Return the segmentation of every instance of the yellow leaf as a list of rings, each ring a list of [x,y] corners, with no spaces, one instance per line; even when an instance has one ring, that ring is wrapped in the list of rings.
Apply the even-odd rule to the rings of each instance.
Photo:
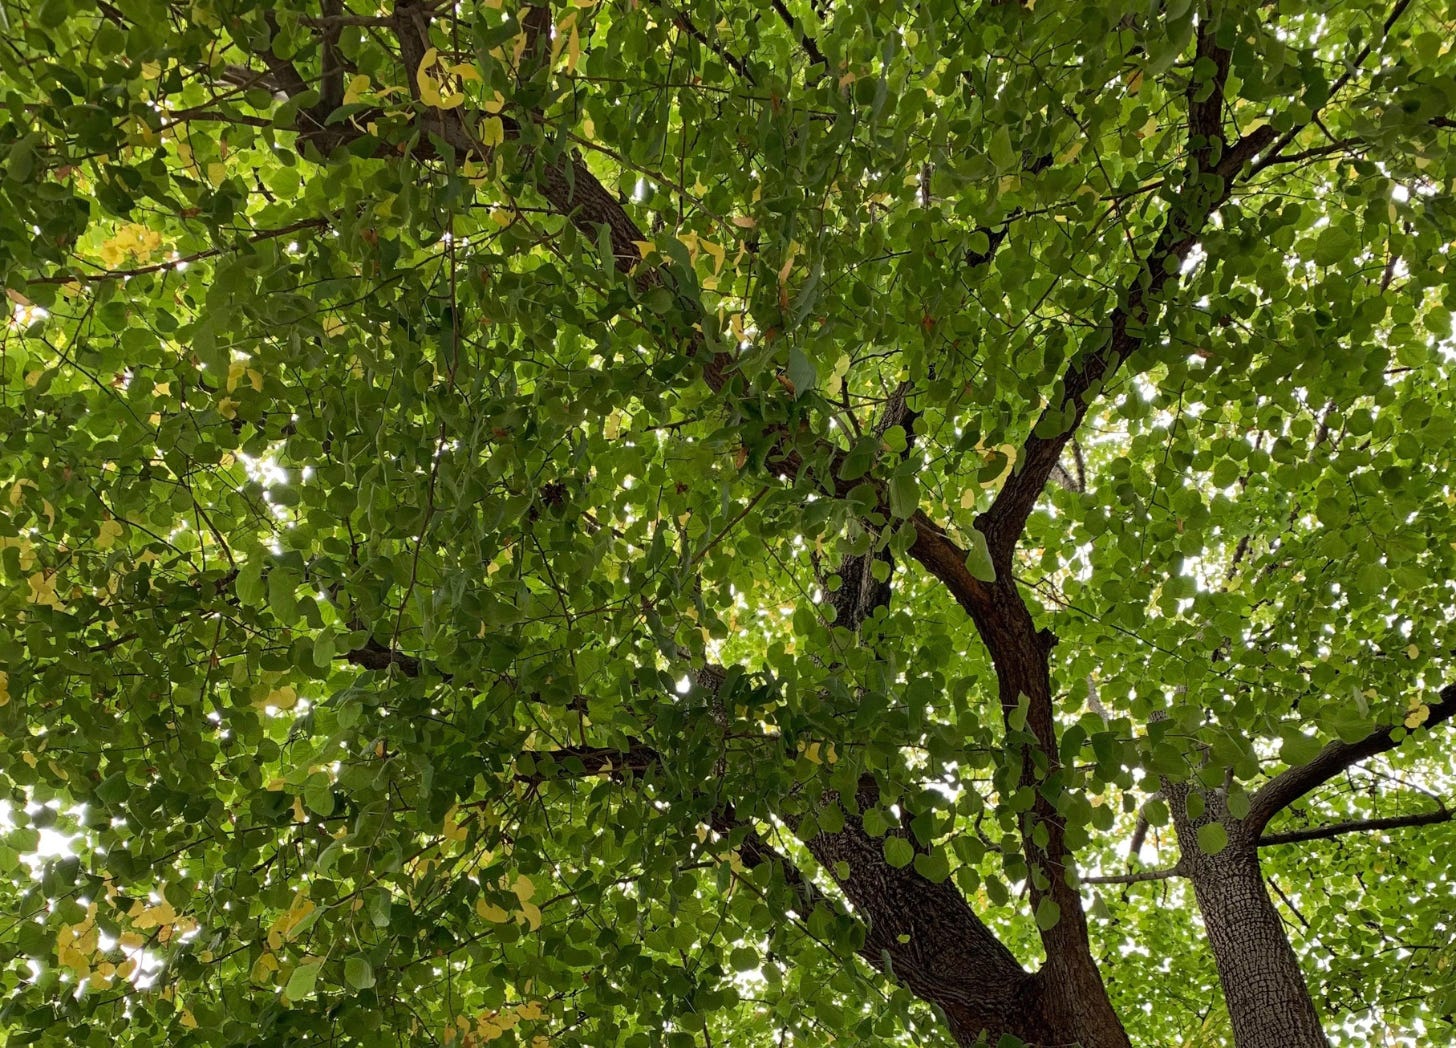
[[[296,689],[286,685],[268,691],[262,697],[254,702],[255,707],[261,708],[271,706],[283,710],[291,710],[296,704],[298,700]]]
[[[464,820],[458,813],[458,805],[451,808],[446,814],[442,830],[442,834],[447,841],[460,842],[466,840],[468,833],[464,824]]]
[[[255,391],[261,392],[263,381],[262,374],[255,369],[248,367],[245,361],[234,361],[230,364],[226,385],[227,392],[233,392],[242,379],[246,377],[249,383]]]
[[[1067,149],[1057,157],[1057,163],[1066,163],[1076,158],[1085,145],[1085,139],[1080,137],[1071,143]]]
[[[296,823],[305,823],[309,820],[306,811],[300,798],[295,796],[292,807],[292,814]]]
[[[513,891],[519,900],[524,904],[534,896],[535,892],[535,887],[533,882],[525,875],[519,875],[512,886]]]
[[[639,251],[641,258],[645,260],[655,249],[655,244],[649,241],[642,240],[632,241]]]
[[[757,223],[756,219],[750,216],[733,216],[731,220],[733,225],[745,229],[752,229],[757,227]]]
[[[570,74],[575,72],[581,56],[581,47],[578,30],[573,17],[568,41],[566,46],[567,58],[567,69]]]
[[[463,94],[452,90],[442,94],[441,85],[428,71],[437,64],[439,49],[431,48],[426,51],[416,71],[416,80],[421,100],[433,107],[441,109],[452,109],[461,105],[465,100]]]
[[[831,397],[837,397],[842,389],[844,379],[852,366],[852,362],[848,354],[841,354],[837,360],[825,384],[826,394]]]
[[[510,922],[510,913],[501,907],[487,902],[483,897],[477,899],[474,909],[478,916],[492,923],[499,924]]]
[[[801,744],[803,752],[803,756],[812,763],[817,765],[822,763],[820,755],[821,744],[817,742],[813,742],[806,745]]]
[[[330,316],[324,319],[323,324],[323,329],[326,336],[330,337],[334,337],[342,333],[346,327],[346,322],[339,318]]]
[[[215,186],[219,185],[227,178],[227,170],[226,165],[221,162],[210,162],[206,168],[206,175],[209,182]]]
[[[427,71],[431,67],[437,62],[438,52],[437,48],[431,48],[426,51],[417,68],[416,75],[417,86],[422,100],[427,104],[438,107],[442,100],[437,84]]]
[[[358,74],[351,77],[346,88],[342,103],[346,105],[358,103],[370,87],[371,81],[369,75]]]
[[[575,27],[577,12],[572,11],[559,20],[552,29],[552,43],[550,57],[550,65],[554,68],[568,42],[570,36]]]
[[[0,671],[0,707],[7,705],[11,699],[8,683],[8,672],[4,671]]]
[[[151,905],[143,905],[138,899],[138,905],[142,906],[138,913],[135,905],[131,914],[135,928],[143,930],[172,924],[176,922],[177,916],[175,909],[170,903],[165,901]]]
[[[1407,715],[1404,721],[1405,728],[1413,729],[1421,725],[1429,718],[1431,710],[1429,706],[1425,704],[1420,704]]]
[[[55,577],[43,571],[32,574],[27,581],[30,590],[29,603],[60,609],[63,605],[55,593]]]
[[[479,133],[481,142],[485,147],[491,147],[499,144],[504,141],[504,129],[502,120],[495,115],[482,120]]]
[[[791,241],[785,261],[778,272],[778,278],[781,283],[785,282],[792,270],[795,257],[801,246],[795,241]]]
[[[100,549],[108,549],[114,544],[115,540],[123,534],[124,528],[120,523],[113,519],[106,519],[100,526],[95,544]]]
[[[536,1021],[545,1018],[545,1013],[538,1001],[532,1001],[517,1008],[517,1013],[520,1019],[528,1021]]]
[[[522,902],[521,907],[521,912],[525,917],[529,928],[533,931],[537,930],[541,927],[542,921],[541,911],[537,906],[529,902]]]
[[[725,260],[725,250],[722,246],[706,240],[700,240],[699,244],[703,251],[714,259],[714,272],[717,273],[721,271]]]
[[[218,403],[217,409],[220,416],[225,419],[232,420],[236,418],[237,412],[238,402],[232,398],[228,397],[224,397]]]

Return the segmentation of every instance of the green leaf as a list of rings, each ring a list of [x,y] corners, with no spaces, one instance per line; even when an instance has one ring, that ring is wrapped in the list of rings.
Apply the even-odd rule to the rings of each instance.
[[[1208,822],[1198,828],[1196,836],[1199,849],[1205,854],[1211,856],[1216,855],[1223,851],[1228,843],[1227,833],[1223,825],[1217,822]]]
[[[375,975],[371,964],[368,959],[361,956],[352,956],[345,961],[345,981],[352,988],[358,990],[373,987],[375,983]]]
[[[816,388],[818,377],[817,369],[811,360],[797,347],[792,347],[789,352],[787,371],[787,377],[794,388],[794,395],[796,400]]]
[[[959,894],[1012,953],[1028,957],[1026,896],[1063,898],[1046,850],[1104,875],[1121,871],[1141,812],[1161,865],[1216,841],[1170,834],[1161,778],[1238,843],[1257,786],[1333,741],[1378,743],[1381,775],[1312,797],[1311,826],[1416,810],[1402,783],[1447,784],[1456,432],[1451,128],[1456,65],[1441,4],[1410,4],[1386,35],[1389,0],[1283,11],[1115,5],[780,5],[430,4],[427,25],[373,17],[373,5],[32,1],[0,5],[0,273],[9,320],[0,349],[0,693],[0,1042],[398,1044],[426,1039],[618,1045],[947,1044],[965,1033],[893,975]],[[1378,954],[1370,942],[1424,942],[1453,909],[1444,885],[1413,891],[1392,869],[1443,869],[1442,834],[1404,833],[1259,854],[1320,938],[1290,940],[1299,968],[1357,979],[1394,1040],[1419,1040],[1456,1007],[1442,951]],[[1106,966],[1081,1003],[1149,1045],[1230,1041],[1221,977],[1250,967],[1237,927],[1216,958],[1203,949],[1199,893],[1105,892],[1088,908],[1142,964]],[[1310,1010],[1296,978],[1271,981],[1233,1027]],[[889,924],[893,957],[874,1008],[850,959]],[[887,873],[875,891],[806,901],[788,862],[809,879]],[[1111,1038],[1064,1008],[1043,1039],[1068,1044]],[[145,950],[147,987],[102,967]],[[1003,523],[993,565],[978,519]]]
[[[996,581],[996,571],[985,535],[978,528],[971,528],[966,532],[967,548],[966,567],[973,577],[988,584]]]
[[[1304,765],[1317,756],[1323,745],[1317,737],[1293,729],[1283,734],[1280,750],[1280,759],[1291,765]]]
[[[901,473],[892,476],[889,481],[888,488],[890,509],[893,516],[902,519],[912,516],[918,507],[919,489],[916,478],[910,474]]]
[[[950,875],[950,871],[948,858],[944,850],[940,848],[936,848],[927,853],[916,853],[913,862],[916,872],[936,884],[946,880]]]
[[[1059,905],[1050,898],[1043,898],[1038,902],[1035,913],[1035,919],[1038,929],[1045,931],[1055,926],[1061,918],[1061,911]]]
[[[891,835],[884,838],[883,845],[883,851],[886,862],[893,867],[902,868],[910,865],[914,859],[915,855],[914,849],[910,842],[903,837]]]
[[[304,1000],[313,994],[319,974],[323,967],[324,961],[316,960],[299,964],[291,973],[285,987],[284,993],[291,1001],[298,1002]]]
[[[866,810],[862,817],[862,824],[866,833],[873,837],[882,836],[892,824],[891,819],[882,809],[873,807]]]

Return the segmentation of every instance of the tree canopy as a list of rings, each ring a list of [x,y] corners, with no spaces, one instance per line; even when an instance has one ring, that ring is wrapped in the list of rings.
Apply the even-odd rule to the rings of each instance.
[[[1302,1047],[1449,1038],[1456,1004],[1451,753],[1444,723],[1456,712],[1456,395],[1452,336],[1456,80],[1449,9],[1436,1],[1087,0],[571,0],[316,0],[3,0],[0,4],[0,434],[0,1041],[60,1045],[1010,1045]]]

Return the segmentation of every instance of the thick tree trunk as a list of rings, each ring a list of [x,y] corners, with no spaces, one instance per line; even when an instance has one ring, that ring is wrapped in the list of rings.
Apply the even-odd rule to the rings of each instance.
[[[866,938],[860,953],[871,963],[941,1009],[956,1043],[967,1047],[995,1043],[1006,1034],[1036,1048],[1128,1048],[1129,1041],[1110,1004],[1095,968],[1051,962],[1034,974],[1026,971],[974,912],[951,882],[933,883],[910,868],[893,868],[884,859],[881,840],[867,835],[855,814],[848,814],[842,830],[817,833],[807,844],[822,866],[849,870],[838,882],[866,925]],[[872,780],[868,780],[860,807],[874,802]]]
[[[1185,867],[1190,877],[1223,988],[1237,1048],[1330,1048],[1298,961],[1265,886],[1257,851],[1257,840],[1242,823],[1226,814],[1221,793],[1204,792],[1207,809],[1196,821],[1187,817],[1188,786],[1176,784],[1168,791]],[[1202,854],[1197,841],[1197,828],[1214,820],[1222,821],[1230,841],[1216,856]]]

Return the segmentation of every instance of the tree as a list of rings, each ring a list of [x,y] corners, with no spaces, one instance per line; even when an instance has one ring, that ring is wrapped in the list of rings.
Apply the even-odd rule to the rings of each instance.
[[[1,273],[13,309],[0,346],[1,520],[0,827],[0,1020],[12,1044],[940,1044],[1308,1046],[1433,1035],[1454,1013],[1449,749],[1456,551],[1450,198],[1456,73],[1442,4],[1088,3],[502,2],[9,1],[0,6]]]

